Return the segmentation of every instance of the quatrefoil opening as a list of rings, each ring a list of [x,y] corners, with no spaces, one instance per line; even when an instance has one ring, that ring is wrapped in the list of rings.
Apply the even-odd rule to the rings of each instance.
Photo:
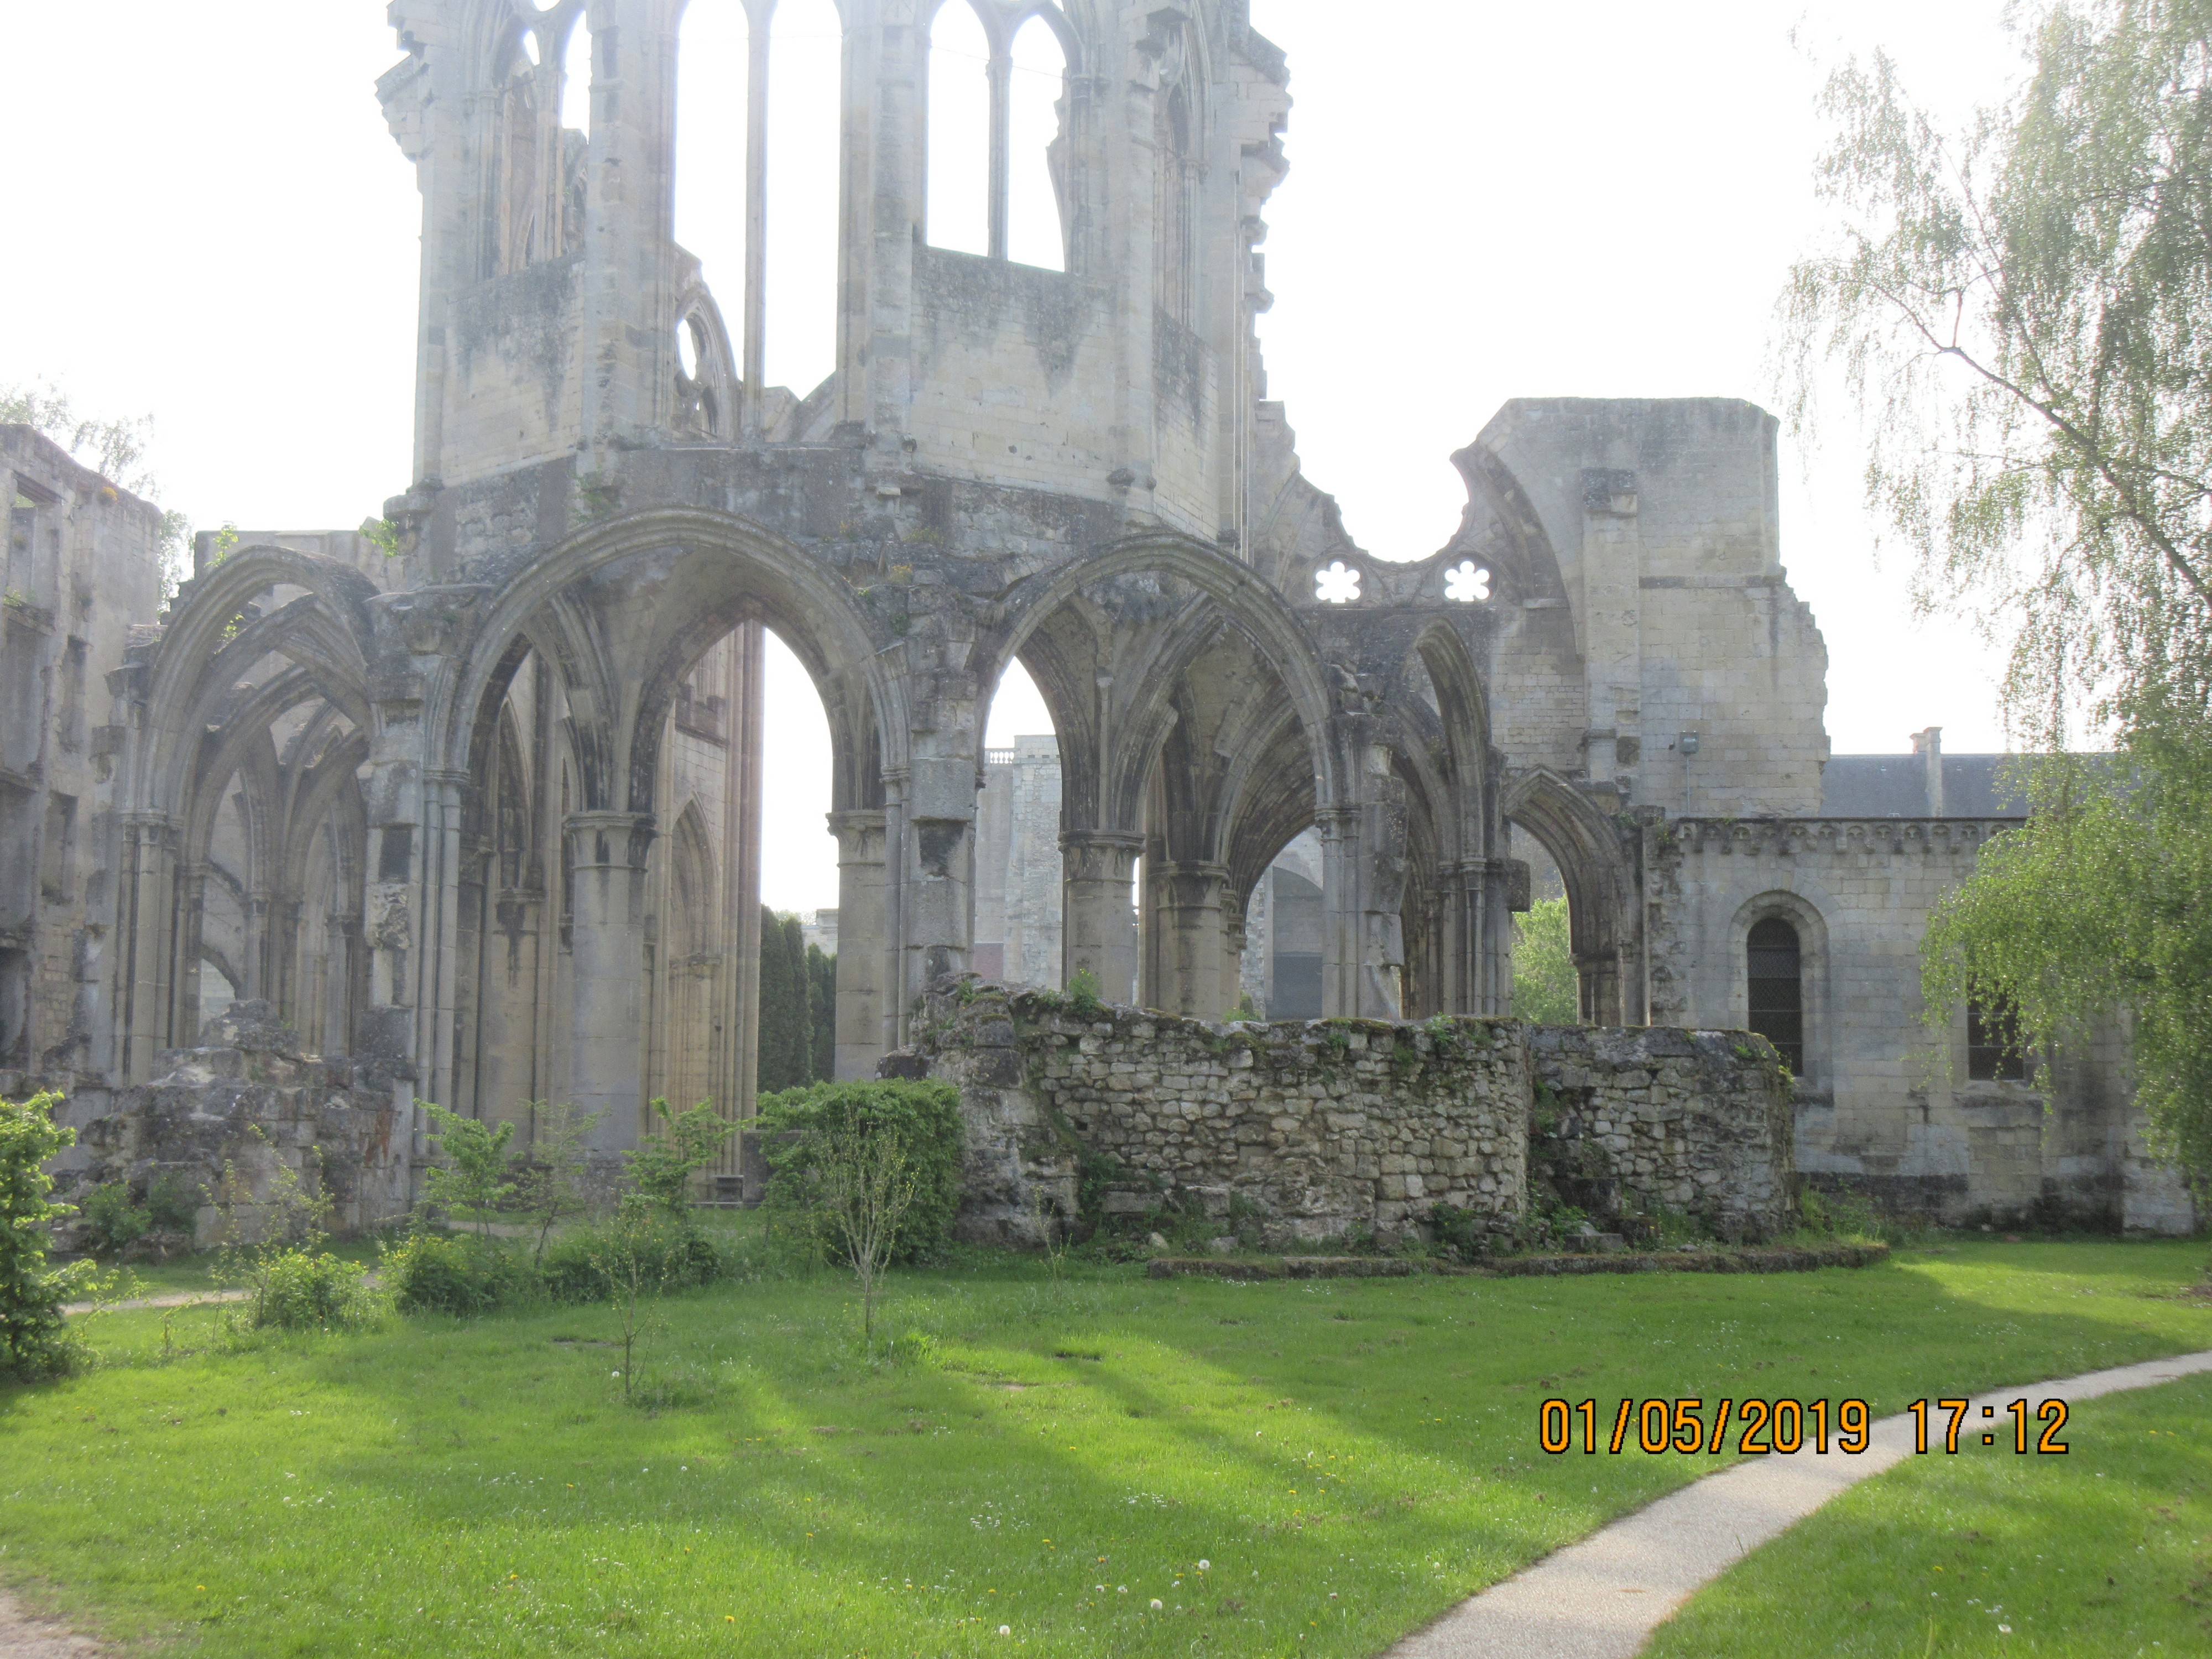
[[[1444,591],[1446,599],[1453,602],[1470,604],[1486,601],[1492,597],[1491,572],[1468,560],[1444,572]]]
[[[1317,598],[1324,603],[1340,604],[1356,601],[1360,598],[1361,572],[1356,568],[1347,568],[1340,559],[1316,572],[1316,590]]]

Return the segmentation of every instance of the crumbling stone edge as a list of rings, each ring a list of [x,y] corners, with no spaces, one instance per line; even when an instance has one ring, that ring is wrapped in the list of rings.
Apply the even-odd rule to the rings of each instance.
[[[1890,1246],[1874,1243],[1816,1248],[1774,1248],[1507,1257],[1471,1267],[1413,1258],[1303,1257],[1248,1260],[1198,1257],[1154,1257],[1148,1265],[1149,1278],[1210,1277],[1243,1281],[1325,1278],[1408,1277],[1424,1273],[1489,1277],[1510,1277],[1656,1273],[1765,1273],[1875,1266],[1889,1260]]]

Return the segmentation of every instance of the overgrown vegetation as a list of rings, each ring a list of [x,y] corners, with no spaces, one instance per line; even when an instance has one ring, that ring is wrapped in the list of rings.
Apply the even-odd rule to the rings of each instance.
[[[1923,999],[1941,1050],[1962,1000],[2016,1011],[2040,1063],[2087,1029],[2125,1021],[2154,1146],[2203,1181],[2212,1169],[2212,241],[2205,235],[2212,145],[2212,0],[2065,0],[2029,14],[2030,76],[2011,102],[1951,134],[1912,101],[1887,58],[1847,64],[1830,79],[1825,105],[1838,127],[1820,179],[1841,220],[1837,247],[1798,265],[1784,306],[1801,430],[1809,426],[1823,364],[1837,362],[1869,429],[1869,498],[1917,557],[1922,609],[1964,605],[2011,649],[2004,708],[2015,737],[2050,757],[2021,769],[2033,818],[1994,844],[1926,935]],[[2068,748],[2109,736],[2120,753],[2110,764],[2062,758]]]
[[[43,1167],[54,1156],[75,1144],[75,1131],[55,1124],[52,1115],[61,1097],[43,1093],[21,1103],[0,1099],[0,1376],[33,1378],[64,1374],[82,1363],[84,1352],[66,1325],[62,1309],[93,1275],[89,1263],[53,1267],[47,1260],[51,1224],[73,1213],[72,1207],[52,1202],[52,1180]]]
[[[1581,1022],[1579,981],[1572,955],[1567,899],[1563,896],[1535,902],[1528,912],[1514,916],[1512,1012],[1516,1018],[1539,1024],[1572,1025]]]
[[[831,1174],[830,1166],[839,1158],[880,1146],[888,1148],[914,1192],[888,1231],[888,1261],[908,1264],[939,1258],[949,1243],[961,1200],[964,1133],[956,1088],[939,1081],[896,1081],[821,1084],[760,1098],[759,1127],[771,1170],[768,1202],[777,1215],[797,1218],[826,1251],[859,1268],[841,1206],[850,1187],[851,1170]]]
[[[678,1113],[656,1098],[651,1114],[666,1126],[623,1156],[629,1189],[608,1212],[592,1217],[589,1133],[597,1118],[560,1105],[536,1108],[540,1136],[526,1155],[515,1151],[512,1123],[483,1124],[428,1105],[445,1163],[429,1183],[432,1202],[407,1236],[386,1248],[381,1276],[400,1311],[472,1316],[502,1309],[605,1302],[654,1295],[746,1274],[750,1265],[727,1257],[702,1234],[694,1214],[691,1189],[696,1173],[714,1160],[736,1129],[707,1102]],[[450,1235],[429,1225],[441,1209],[474,1225],[469,1235]],[[521,1216],[522,1237],[501,1237],[494,1216]]]
[[[180,1235],[188,1241],[194,1229],[203,1194],[173,1173],[152,1179],[143,1196],[134,1194],[129,1182],[119,1181],[101,1183],[85,1194],[79,1207],[80,1230],[86,1248],[95,1256],[112,1259],[123,1256],[142,1241],[155,1234]]]
[[[365,1264],[337,1256],[327,1248],[331,1202],[319,1184],[311,1187],[291,1164],[274,1158],[265,1192],[256,1195],[250,1178],[233,1163],[227,1163],[215,1195],[222,1247],[216,1267],[217,1278],[246,1288],[246,1301],[223,1316],[234,1330],[362,1330],[374,1326],[385,1314],[385,1298],[370,1289]]]

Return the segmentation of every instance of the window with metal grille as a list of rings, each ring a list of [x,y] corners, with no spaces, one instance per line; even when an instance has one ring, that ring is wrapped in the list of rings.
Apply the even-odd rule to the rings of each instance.
[[[1968,1078],[1978,1081],[2026,1081],[2027,1075],[2026,1048],[2016,1008],[2008,1000],[1999,997],[1987,1000],[1970,1000],[1967,1011]]]
[[[1748,1023],[1752,1030],[1767,1038],[1795,1075],[1805,1075],[1805,1054],[1801,945],[1796,928],[1780,918],[1767,918],[1753,926],[1747,939]]]

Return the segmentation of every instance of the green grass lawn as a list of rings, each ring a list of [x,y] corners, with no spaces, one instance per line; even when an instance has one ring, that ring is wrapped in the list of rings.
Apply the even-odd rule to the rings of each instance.
[[[289,1339],[162,1359],[159,1313],[120,1314],[97,1328],[108,1365],[64,1383],[0,1392],[0,1575],[44,1603],[125,1638],[183,1630],[205,1655],[1370,1655],[1486,1583],[1724,1460],[1540,1454],[1536,1407],[1544,1395],[1863,1395],[1882,1414],[1923,1394],[1965,1392],[2212,1346],[2212,1310],[2181,1296],[2204,1268],[2203,1244],[1976,1244],[1899,1255],[1886,1267],[1796,1275],[1158,1282],[1127,1269],[1079,1269],[1057,1291],[1034,1262],[897,1275],[888,1318],[896,1358],[864,1357],[852,1291],[832,1277],[719,1287],[665,1303],[646,1376],[683,1403],[653,1414],[623,1405],[608,1308],[455,1322],[398,1320],[369,1335]],[[179,1341],[209,1343],[212,1311],[173,1321]]]
[[[2081,1404],[2069,1416],[2066,1457],[2021,1456],[1965,1438],[1960,1455],[1918,1457],[1851,1491],[1708,1587],[1660,1632],[1651,1659],[1705,1659],[1709,1656],[2081,1656],[2083,1659],[2212,1653],[2212,1377],[2199,1376]]]

